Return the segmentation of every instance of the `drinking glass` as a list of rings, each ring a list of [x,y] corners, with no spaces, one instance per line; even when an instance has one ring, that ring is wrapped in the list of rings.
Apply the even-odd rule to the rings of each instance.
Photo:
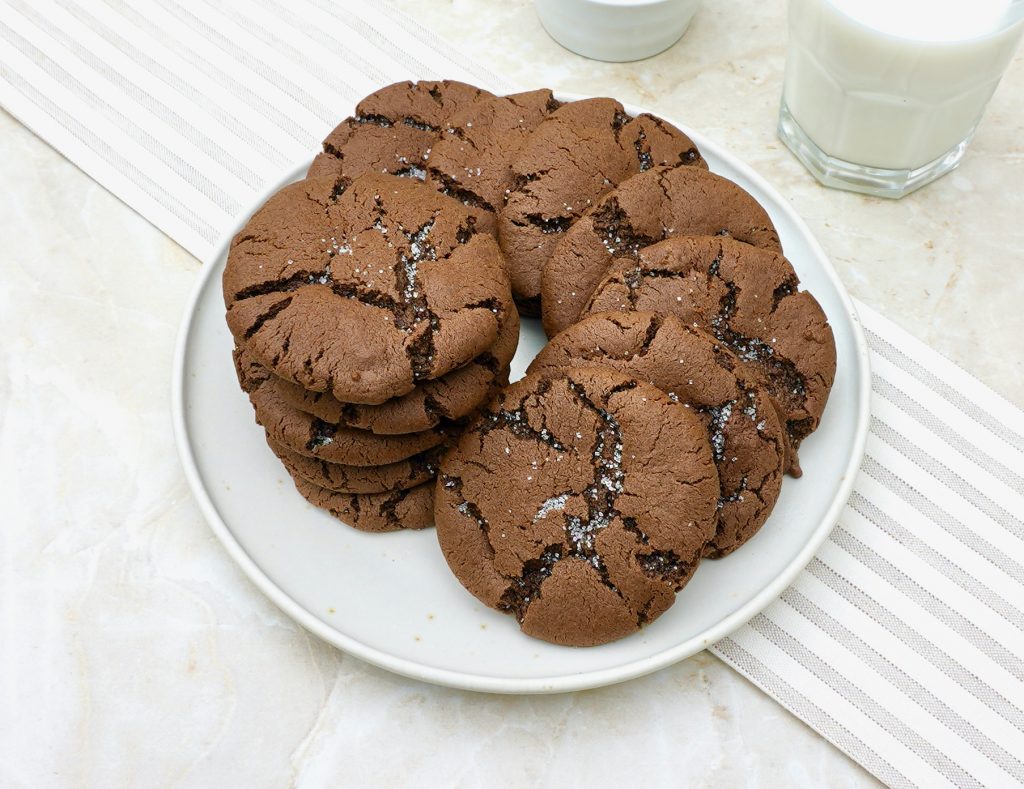
[[[886,197],[901,197],[957,167],[1024,32],[1024,0],[790,0],[787,62],[778,129],[779,137],[818,180],[829,186]]]

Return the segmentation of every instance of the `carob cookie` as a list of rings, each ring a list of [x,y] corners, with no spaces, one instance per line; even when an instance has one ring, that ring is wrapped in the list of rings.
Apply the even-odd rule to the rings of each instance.
[[[756,533],[771,513],[781,489],[786,448],[783,430],[771,399],[764,387],[720,341],[673,316],[644,312],[618,312],[592,314],[554,337],[531,364],[527,372],[549,377],[561,375],[566,369],[598,364],[654,385],[673,399],[696,411],[706,427],[719,476],[718,521],[716,534],[705,549],[705,556],[716,558],[732,552]]]
[[[256,212],[232,242],[223,279],[228,325],[237,343],[246,347],[265,368],[309,390],[328,391],[344,402],[376,404],[410,392],[417,383],[439,377],[463,365],[495,344],[504,306],[510,303],[509,281],[500,251],[492,237],[477,233],[467,208],[420,182],[388,175],[364,175],[349,184],[329,178],[311,178],[284,187]]]
[[[832,385],[836,367],[836,350],[832,330],[819,303],[810,293],[798,290],[799,280],[791,265],[782,255],[723,237],[688,237],[678,236],[641,250],[636,259],[619,259],[594,290],[586,311],[635,310],[677,315],[685,322],[706,329],[730,349],[763,380],[781,410],[791,450],[788,472],[800,476],[796,451],[801,441],[817,427]]]
[[[301,479],[332,492],[361,494],[400,490],[418,486],[433,480],[436,476],[442,447],[436,448],[396,463],[365,467],[331,463],[299,454],[275,442],[268,436],[268,444],[293,479]]]
[[[463,418],[492,397],[496,388],[507,385],[509,365],[517,349],[520,325],[518,315],[511,301],[502,313],[498,339],[494,346],[464,366],[439,378],[421,383],[412,392],[377,405],[343,403],[327,393],[312,392],[275,376],[268,384],[276,388],[283,400],[299,410],[312,414],[325,421],[368,430],[381,434],[396,434],[416,432],[435,427],[443,421]]]
[[[543,323],[548,336],[553,336],[577,320],[594,288],[615,260],[622,257],[635,258],[641,249],[673,235],[722,235],[776,252],[782,252],[779,237],[767,213],[751,195],[730,180],[698,168],[659,168],[632,177],[601,201],[566,233],[544,266],[542,278]]]
[[[346,465],[361,466],[376,466],[398,462],[442,444],[451,432],[452,426],[446,424],[426,431],[399,435],[378,435],[371,432],[324,421],[290,406],[270,387],[260,385],[248,394],[254,407],[257,423],[264,427],[272,441],[304,456]]]
[[[357,104],[355,115],[342,121],[323,141],[323,152],[316,156],[308,172],[308,176],[342,176],[352,179],[366,173],[388,173],[424,179],[431,150],[451,118],[461,114],[477,102],[493,98],[493,94],[468,84],[449,80],[394,83],[371,94]]]
[[[371,532],[382,532],[427,528],[432,524],[433,516],[435,483],[431,482],[407,489],[379,493],[349,494],[334,492],[317,486],[301,478],[295,478],[295,485],[300,494],[313,505],[328,511],[331,515],[357,530]]]
[[[706,429],[696,415],[651,385],[606,368],[572,369],[559,378],[526,377],[501,393],[442,460],[435,514],[439,542],[450,568],[470,592],[490,607],[514,614],[525,634],[565,645],[598,645],[625,636],[663,613],[695,570],[705,545],[714,536],[719,485]]]
[[[477,223],[488,232],[497,232],[496,212],[501,209],[514,184],[511,164],[532,131],[547,117],[561,106],[550,90],[542,89],[528,92],[497,97],[474,102],[446,124],[445,132],[432,148],[426,172],[426,180],[444,193],[480,210]]]
[[[620,103],[608,98],[595,98],[564,104],[540,124],[523,145],[511,166],[513,182],[498,221],[500,243],[508,261],[514,296],[528,314],[538,314],[542,266],[565,231],[599,199],[630,176],[658,166],[693,165],[695,170],[708,167],[693,142],[678,129],[653,115],[628,116]]]

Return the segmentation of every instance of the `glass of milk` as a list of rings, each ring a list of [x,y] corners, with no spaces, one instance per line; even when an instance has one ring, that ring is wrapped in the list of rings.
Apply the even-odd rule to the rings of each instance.
[[[825,185],[887,197],[901,197],[953,169],[960,161],[990,99],[1012,57],[1024,29],[1024,0],[789,0],[789,44],[778,135],[810,171]]]

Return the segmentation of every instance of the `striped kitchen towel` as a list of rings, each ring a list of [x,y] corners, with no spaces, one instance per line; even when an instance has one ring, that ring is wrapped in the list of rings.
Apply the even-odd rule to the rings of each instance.
[[[712,650],[885,782],[894,786],[1001,786],[1024,782],[1024,477],[1024,413],[864,305],[858,305],[870,346],[873,381],[871,430],[866,457],[853,494],[830,538],[796,581],[764,612]],[[500,91],[511,87],[387,6],[319,0],[256,0],[241,11],[227,0],[0,0],[0,103],[90,175],[201,259],[240,210],[287,166],[307,157],[338,119],[336,109],[395,79],[461,78]]]

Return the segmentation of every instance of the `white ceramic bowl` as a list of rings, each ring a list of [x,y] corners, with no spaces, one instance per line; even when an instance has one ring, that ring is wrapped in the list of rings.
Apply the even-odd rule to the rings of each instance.
[[[617,62],[632,61],[650,57],[670,47],[683,35],[699,5],[701,0],[536,0],[537,13],[545,29],[559,44],[576,53],[592,59]]]

